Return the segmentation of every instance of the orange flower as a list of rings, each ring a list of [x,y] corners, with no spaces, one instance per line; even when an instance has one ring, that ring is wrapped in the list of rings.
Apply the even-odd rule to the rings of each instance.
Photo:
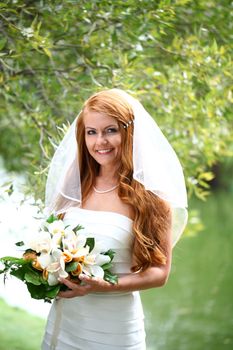
[[[86,256],[82,256],[78,257],[74,257],[73,260],[73,261],[77,262],[81,262],[80,263],[84,261],[85,257]]]
[[[73,258],[73,255],[68,251],[64,251],[62,254],[63,259],[65,263],[71,262]]]
[[[47,280],[48,278],[48,272],[45,268],[42,273],[42,276],[44,280]]]
[[[37,259],[32,262],[32,266],[36,269],[40,271],[43,271],[43,269],[40,264],[38,260]]]
[[[23,259],[26,260],[36,260],[37,258],[37,256],[35,252],[25,252],[23,255]]]
[[[70,273],[74,276],[79,276],[79,275],[82,271],[82,266],[79,262],[76,268],[77,269],[73,271]]]

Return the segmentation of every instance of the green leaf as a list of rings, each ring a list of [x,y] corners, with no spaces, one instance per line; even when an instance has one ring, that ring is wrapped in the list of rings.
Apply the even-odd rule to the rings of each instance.
[[[65,270],[66,272],[70,272],[75,271],[79,263],[77,262],[71,262],[67,264],[66,265]]]
[[[59,219],[53,214],[52,214],[47,218],[46,222],[51,223],[52,223],[57,220]]]
[[[26,281],[34,285],[39,285],[43,284],[41,282],[41,273],[36,271],[30,271],[26,272],[24,277]]]
[[[75,233],[80,230],[83,229],[84,229],[84,227],[80,225],[78,225],[74,228],[73,229],[73,230]]]
[[[89,249],[90,253],[93,249],[95,245],[95,238],[91,237],[88,237],[86,241],[85,247],[88,246],[89,246],[90,250]]]
[[[114,251],[111,249],[109,249],[109,250],[102,254],[107,255],[110,257],[111,261],[112,261],[115,255],[115,251]]]
[[[61,286],[62,285],[49,286],[48,284],[44,285],[43,284],[39,286],[37,285],[35,285],[29,282],[26,283],[29,292],[32,298],[37,299],[43,299],[47,302],[51,302],[51,300],[55,298],[60,290]]]
[[[32,298],[37,299],[44,299],[46,297],[45,292],[44,286],[42,285],[39,287],[35,285],[28,282],[26,284],[29,292]]]
[[[4,263],[10,265],[8,266],[14,265],[14,264],[19,266],[23,265],[28,264],[28,261],[22,258],[13,257],[9,256],[4,257],[0,258],[0,262],[1,261]]]
[[[32,284],[28,282],[26,284],[29,292],[30,292],[32,298],[37,299],[44,299],[46,296],[46,287],[45,289],[44,285],[37,286],[37,285]]]
[[[23,246],[24,244],[24,242],[22,241],[18,241],[20,242],[16,242],[15,245],[18,246]]]
[[[18,270],[13,270],[9,273],[13,276],[21,280],[22,281],[26,280],[25,279],[25,277],[26,269],[22,267],[20,268],[16,269]]]
[[[52,299],[56,297],[60,290],[61,285],[59,284],[60,285],[53,286],[47,289],[46,296],[47,297]]]
[[[117,284],[118,282],[118,277],[117,275],[113,275],[110,271],[106,270],[104,274],[104,280],[105,280],[113,284]]]
[[[103,270],[107,270],[111,268],[112,267],[112,263],[110,262],[108,263],[107,263],[101,266],[101,267]]]

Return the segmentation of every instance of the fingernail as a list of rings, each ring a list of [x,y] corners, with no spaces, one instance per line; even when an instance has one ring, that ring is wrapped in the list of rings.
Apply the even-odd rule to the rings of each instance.
[[[79,276],[79,279],[83,280],[81,279],[85,278],[84,274],[80,274]]]

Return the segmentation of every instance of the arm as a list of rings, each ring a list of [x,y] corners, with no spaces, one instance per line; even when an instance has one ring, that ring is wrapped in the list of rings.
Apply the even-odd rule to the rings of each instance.
[[[165,265],[153,266],[150,267],[144,271],[130,274],[119,278],[118,284],[114,285],[102,279],[96,278],[92,278],[85,275],[80,275],[80,280],[86,283],[83,285],[78,284],[66,279],[62,279],[61,282],[65,284],[70,290],[64,292],[60,292],[59,295],[61,297],[70,298],[78,296],[83,296],[90,293],[101,292],[125,292],[138,291],[163,286],[166,282],[168,278],[170,272],[171,264],[172,248],[171,239],[171,230],[169,230],[165,244],[165,249],[167,253],[167,262]]]
[[[60,292],[59,295],[61,297],[70,298],[78,296],[83,296],[90,293],[103,292],[125,292],[138,291],[163,286],[166,282],[168,278],[170,270],[170,261],[166,265],[160,266],[156,266],[150,267],[144,271],[127,275],[119,278],[118,284],[114,285],[102,279],[98,278],[92,278],[85,275],[80,275],[80,279],[86,284],[80,285],[71,281],[66,279],[62,279],[61,282],[65,284],[70,290],[64,292]]]
[[[124,292],[133,291],[137,290],[138,291],[163,286],[167,281],[169,276],[171,264],[171,254],[167,260],[166,265],[154,266],[148,268],[142,272],[135,273],[121,277],[117,285],[113,285],[112,288],[113,291]]]

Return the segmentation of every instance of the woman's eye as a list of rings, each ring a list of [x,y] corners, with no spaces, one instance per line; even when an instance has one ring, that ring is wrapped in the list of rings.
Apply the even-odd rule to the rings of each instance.
[[[119,130],[116,128],[108,128],[107,131],[107,133],[115,133]]]
[[[95,131],[93,130],[88,130],[87,133],[87,135],[94,135],[95,133]]]

